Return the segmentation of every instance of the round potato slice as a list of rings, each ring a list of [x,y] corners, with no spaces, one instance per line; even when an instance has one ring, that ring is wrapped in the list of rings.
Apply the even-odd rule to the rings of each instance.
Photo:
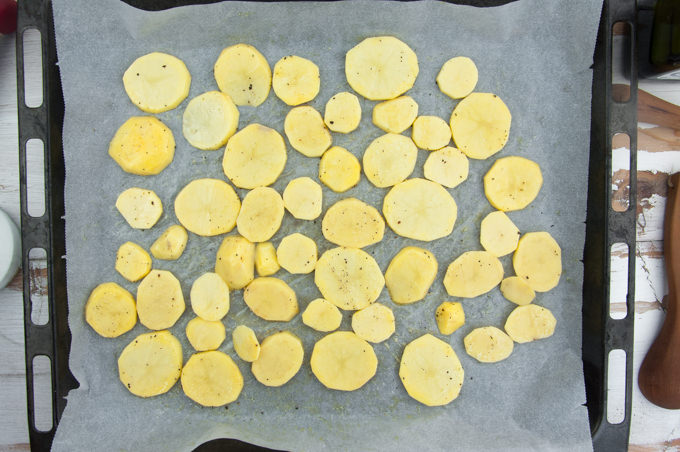
[[[118,129],[110,143],[108,152],[111,158],[126,172],[143,176],[160,174],[174,159],[175,141],[172,131],[157,118],[149,116],[143,117],[131,117]]]
[[[234,349],[239,357],[246,362],[253,362],[259,358],[261,347],[259,342],[253,330],[245,325],[238,325],[233,331],[232,338]]]
[[[404,181],[413,171],[415,167],[418,152],[416,146],[411,139],[402,135],[389,133],[379,137],[372,141],[366,149],[363,158],[363,166],[364,172],[371,183],[377,187],[382,188],[389,187]]]
[[[508,216],[503,211],[496,211],[488,214],[481,222],[480,235],[480,241],[485,250],[498,257],[504,256],[515,251],[518,244],[520,234],[519,230]]]
[[[300,177],[290,181],[283,192],[283,202],[285,207],[295,218],[305,220],[313,220],[320,216],[322,209],[322,189],[320,185],[309,177]]]
[[[190,357],[182,370],[181,377],[181,384],[185,395],[200,405],[210,407],[223,406],[236,400],[239,396],[243,387],[243,377],[238,367],[230,357],[221,351],[206,351],[197,353]]]
[[[426,334],[411,342],[405,347],[400,364],[399,375],[403,385],[409,395],[416,400],[428,406],[439,406],[448,404],[458,396],[464,380],[464,371],[456,354],[449,344],[429,334]]]
[[[191,306],[195,314],[206,321],[219,321],[229,312],[230,304],[229,287],[222,277],[216,273],[208,272],[196,279],[192,285],[190,293]]]
[[[221,276],[231,290],[238,290],[244,287],[254,279],[255,265],[255,245],[243,237],[236,235],[232,235],[224,238],[216,254],[215,273]]]
[[[310,362],[312,371],[318,380],[327,388],[344,391],[353,391],[359,389],[371,379],[376,373],[378,361],[372,346],[353,332],[339,331],[327,335],[315,343]]]
[[[362,201],[355,198],[347,198],[337,202],[328,209],[322,221],[322,231],[325,238],[336,245],[355,248],[362,248],[380,242],[384,236],[385,223],[378,210]]]
[[[186,229],[179,225],[174,225],[167,228],[151,246],[150,249],[151,253],[156,259],[169,260],[176,260],[181,256],[186,246],[188,239],[188,235]]]
[[[152,270],[139,284],[137,290],[137,311],[140,323],[150,329],[155,330],[162,330],[172,327],[184,312],[185,304],[179,280],[170,271],[160,270]]]
[[[304,324],[315,330],[323,332],[328,332],[333,331],[340,327],[342,319],[342,314],[338,308],[335,305],[324,299],[318,298],[309,303],[302,315],[302,320]]]
[[[250,189],[273,184],[284,169],[287,159],[286,147],[283,137],[275,130],[259,124],[250,124],[232,136],[227,143],[222,164],[224,173],[234,185],[240,188]]]
[[[285,282],[277,278],[271,277],[260,277],[253,280],[244,290],[243,297],[246,304],[254,314],[268,321],[289,321],[299,312],[296,294]]]
[[[214,150],[224,146],[237,129],[239,120],[239,112],[235,104],[229,96],[219,91],[209,91],[192,99],[187,106],[183,115],[183,135],[191,145],[201,150]]]
[[[514,342],[521,343],[530,342],[539,339],[543,339],[553,335],[556,324],[556,320],[550,310],[540,306],[531,304],[524,306],[519,306],[509,315],[505,324],[504,329]]]
[[[294,55],[284,57],[277,62],[274,67],[272,86],[277,97],[287,104],[293,106],[299,105],[314,99],[318,93],[320,88],[320,76],[318,66],[310,60]]]
[[[444,284],[448,294],[455,297],[474,298],[488,292],[498,285],[503,278],[503,267],[499,259],[492,254],[486,251],[469,251],[462,254],[450,264],[444,278]]]
[[[270,90],[272,77],[270,66],[264,56],[253,46],[241,43],[226,48],[221,52],[214,66],[214,76],[220,90],[230,96],[234,103],[239,106],[246,105],[255,107],[263,103],[268,96]]]
[[[123,76],[124,89],[133,103],[143,111],[151,113],[161,113],[175,108],[187,97],[191,83],[191,76],[186,66],[180,59],[168,54],[158,52],[154,52],[139,57],[128,67]]]
[[[383,213],[388,224],[393,231],[400,236],[423,241],[430,241],[447,236],[452,232],[457,215],[457,206],[452,196],[440,184],[419,178],[413,178],[395,185],[385,196],[383,204]]]
[[[116,203],[116,208],[121,214],[132,228],[139,229],[149,229],[158,221],[163,212],[163,208],[161,200],[153,191],[136,187],[132,187],[122,192],[118,197]]]
[[[131,330],[135,325],[137,321],[136,307],[134,298],[127,290],[115,283],[111,282],[107,282],[99,285],[92,291],[85,306],[85,318],[87,323],[102,337],[113,338],[117,337]]]
[[[504,102],[496,94],[486,93],[473,93],[459,102],[453,111],[450,121],[450,125],[453,139],[457,147],[470,158],[477,159],[485,159],[501,150],[505,145],[508,139],[511,122],[511,114]]]
[[[535,292],[531,287],[524,279],[517,276],[511,276],[502,280],[500,287],[501,292],[506,299],[518,305],[526,305],[531,303],[535,298]]]
[[[512,353],[514,346],[513,340],[508,335],[498,328],[489,326],[475,329],[464,338],[464,343],[466,351],[470,356],[484,363],[492,363],[504,360]]]
[[[244,197],[239,214],[237,218],[237,228],[239,233],[244,237],[252,242],[263,242],[268,240],[279,230],[284,214],[284,204],[283,200],[277,191],[269,187],[259,187],[252,190]]]
[[[280,243],[277,249],[276,254],[279,265],[290,273],[295,274],[309,274],[314,270],[317,260],[317,248],[316,244],[311,238],[299,233],[294,233],[283,238]]]
[[[385,341],[395,332],[395,318],[391,309],[383,304],[378,303],[374,303],[356,312],[352,316],[352,329],[357,336],[369,342],[378,343]]]
[[[271,242],[262,242],[256,244],[255,251],[255,268],[259,276],[269,276],[275,274],[280,268],[276,254],[276,250]]]
[[[265,386],[276,387],[282,386],[294,377],[299,370],[302,364],[304,355],[304,351],[302,343],[298,337],[287,331],[283,331],[269,336],[262,342],[258,359],[253,362],[251,366],[251,370],[256,379]]]
[[[215,350],[220,347],[226,336],[226,332],[224,324],[219,321],[209,321],[198,317],[188,321],[185,331],[188,340],[192,346],[197,351],[204,351]]]
[[[438,183],[449,188],[454,188],[467,179],[469,171],[469,162],[465,154],[453,147],[448,146],[436,151],[432,152],[426,160],[423,169],[425,178]]]
[[[414,122],[418,114],[419,105],[409,96],[401,96],[401,97],[376,104],[373,109],[372,118],[373,123],[379,128],[388,133],[400,134],[409,128]]]
[[[464,325],[465,321],[465,314],[461,303],[457,302],[450,302],[446,301],[441,303],[437,308],[435,312],[435,319],[440,333],[444,335],[450,335]]]
[[[385,273],[386,286],[390,294],[392,301],[398,304],[409,304],[424,299],[437,274],[438,264],[434,255],[427,250],[411,246],[407,246],[397,253],[390,263]]]
[[[419,71],[418,61],[415,52],[406,44],[393,36],[379,36],[365,39],[346,53],[345,72],[348,83],[359,94],[370,100],[389,100],[401,95],[413,86]]]
[[[502,211],[510,211],[523,209],[535,199],[539,192],[543,182],[541,169],[535,162],[521,157],[511,156],[498,159],[484,176],[484,185],[486,197],[495,208]]]
[[[337,146],[333,146],[322,155],[319,166],[319,179],[332,190],[339,193],[344,192],[352,188],[358,184],[360,180],[361,168],[358,159],[351,153],[344,148]]]
[[[516,275],[523,279],[536,292],[547,292],[558,285],[562,273],[561,248],[548,232],[532,232],[524,234],[520,239],[518,247],[513,256],[513,265]]]
[[[115,268],[123,277],[129,281],[134,282],[146,276],[151,269],[152,261],[148,253],[140,246],[132,242],[126,242],[118,248],[116,259]]]
[[[454,99],[460,99],[470,94],[474,89],[478,80],[478,71],[476,65],[469,57],[459,56],[450,59],[443,65],[436,79],[439,89],[448,96]]]
[[[451,130],[448,124],[442,119],[436,116],[420,116],[414,120],[411,137],[413,141],[419,148],[432,151],[441,149],[448,145],[451,140]]]
[[[188,230],[200,236],[213,236],[229,232],[235,227],[241,203],[234,189],[227,183],[218,179],[207,179],[197,179],[190,182],[179,192],[174,203],[175,214],[180,223]]]
[[[341,133],[349,133],[355,130],[359,125],[361,118],[361,107],[358,98],[354,94],[347,92],[341,92],[333,96],[326,104],[324,115],[324,121],[326,125],[331,131]]]
[[[321,116],[312,106],[302,106],[291,109],[287,115],[284,122],[284,131],[292,147],[307,157],[319,157],[332,145],[332,137],[330,133],[326,128]]]

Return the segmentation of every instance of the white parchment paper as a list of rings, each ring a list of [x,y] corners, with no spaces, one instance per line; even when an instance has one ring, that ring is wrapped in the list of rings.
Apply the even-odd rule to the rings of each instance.
[[[501,7],[478,8],[431,1],[407,2],[364,1],[267,3],[235,2],[177,8],[161,12],[143,12],[116,0],[53,0],[56,36],[66,110],[63,135],[66,170],[65,192],[68,290],[72,341],[69,365],[81,387],[71,392],[54,441],[54,450],[187,450],[215,437],[231,437],[274,448],[296,450],[591,450],[581,359],[581,295],[590,116],[591,64],[602,0],[522,0]],[[222,408],[202,408],[184,396],[179,384],[166,394],[146,400],[131,395],[118,380],[116,359],[126,344],[146,329],[140,325],[116,340],[99,338],[84,322],[83,307],[90,292],[99,282],[114,281],[135,292],[136,286],[125,281],[113,270],[117,246],[130,239],[147,248],[167,226],[177,223],[172,207],[175,195],[190,180],[201,177],[225,178],[221,169],[222,151],[206,152],[192,148],[181,135],[181,115],[189,99],[216,86],[211,69],[222,48],[240,42],[255,45],[272,65],[285,55],[296,54],[317,62],[321,73],[321,92],[310,104],[322,112],[326,101],[336,92],[350,90],[344,76],[344,53],[367,36],[395,35],[410,45],[419,57],[420,73],[411,94],[420,105],[420,113],[448,119],[456,102],[439,92],[434,80],[442,64],[452,56],[465,55],[476,61],[480,76],[476,91],[498,93],[514,115],[508,145],[496,156],[485,161],[471,160],[469,180],[451,191],[460,211],[452,236],[428,244],[398,237],[388,230],[382,243],[367,248],[384,271],[392,257],[406,244],[429,248],[439,260],[440,272],[426,300],[410,306],[395,306],[385,290],[378,300],[394,309],[398,332],[386,342],[374,346],[379,359],[378,374],[357,392],[345,393],[325,389],[312,375],[308,362],[314,341],[323,336],[304,326],[298,316],[288,324],[264,322],[248,310],[239,291],[232,293],[232,308],[224,320],[229,337],[220,349],[236,358],[246,383],[238,401]],[[508,360],[495,364],[481,364],[465,355],[462,338],[476,326],[501,325],[514,306],[503,299],[498,289],[476,299],[462,300],[468,322],[449,338],[438,335],[434,319],[435,307],[447,298],[441,279],[449,263],[462,252],[481,248],[478,239],[480,219],[493,210],[483,195],[482,177],[498,156],[521,155],[539,162],[545,181],[538,198],[526,209],[508,214],[523,232],[548,230],[562,246],[564,271],[558,288],[537,296],[536,303],[549,308],[559,321],[553,338],[517,346]],[[152,51],[168,52],[184,60],[193,77],[189,98],[176,109],[157,116],[173,130],[177,144],[174,162],[158,176],[142,177],[124,173],[107,154],[108,143],[119,126],[129,117],[141,114],[123,92],[121,75],[136,57]],[[461,395],[446,407],[428,408],[408,397],[398,378],[398,364],[404,345],[428,331],[452,344],[466,370]],[[248,365],[235,357],[230,339],[232,329],[241,322],[253,327],[261,339],[275,331],[287,328],[302,338],[306,355],[301,372],[282,388],[266,388],[253,379]],[[117,195],[131,185],[155,190],[166,207],[160,222],[149,231],[132,230],[114,208]],[[171,270],[181,281],[188,304],[190,283],[205,271],[212,271],[221,237],[207,238],[190,234],[187,250],[177,262],[154,261],[154,268]],[[256,121],[283,132],[283,120],[289,108],[272,93],[259,108],[241,108],[240,127]],[[367,144],[382,133],[370,123],[373,102],[362,100],[363,116],[359,130],[349,135],[333,134],[334,142],[361,157]],[[289,147],[286,170],[273,186],[281,192],[290,179],[303,175],[317,177],[318,159],[305,158]],[[314,237],[321,252],[333,247],[320,234],[320,221],[299,221],[286,214],[282,228],[273,239],[275,245],[292,230]],[[358,186],[340,196],[324,187],[324,210],[337,200],[353,195],[380,208],[387,189],[376,189],[363,178]],[[319,294],[311,275],[294,276],[282,271],[277,274],[297,291],[301,310]],[[189,307],[172,331],[183,343],[185,360],[192,354],[183,329],[193,315]],[[413,177],[420,177],[427,152],[421,150]],[[502,259],[507,275],[513,274],[509,255]],[[345,313],[341,329],[350,329],[350,313]]]

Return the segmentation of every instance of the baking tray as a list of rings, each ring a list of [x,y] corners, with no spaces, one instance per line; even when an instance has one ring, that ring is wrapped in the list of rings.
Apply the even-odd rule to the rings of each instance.
[[[62,149],[62,130],[64,115],[64,104],[56,52],[53,18],[50,0],[23,0],[18,3],[17,56],[20,183],[25,339],[28,426],[31,448],[35,451],[49,450],[60,418],[66,405],[66,394],[79,385],[67,367],[71,336],[68,326],[68,305],[66,285],[64,201],[64,165]],[[627,71],[631,78],[630,100],[616,103],[612,96],[612,27],[617,22],[627,22],[632,33],[629,42],[637,42],[636,0],[604,0],[594,55],[592,91],[591,125],[586,232],[583,258],[584,268],[583,297],[583,346],[582,353],[587,401],[593,444],[596,451],[619,451],[627,449],[631,415],[631,393],[633,377],[633,347],[636,217],[636,171],[630,173],[629,208],[624,212],[613,211],[611,201],[611,148],[613,134],[626,133],[630,138],[630,168],[636,169],[637,129],[637,49],[630,45]],[[35,108],[26,107],[24,81],[23,34],[28,29],[36,29],[41,33],[42,55],[43,104]],[[26,142],[34,138],[43,140],[44,146],[45,213],[39,217],[30,216],[27,209],[27,185]],[[628,247],[628,290],[626,301],[628,315],[622,319],[612,319],[609,314],[610,270],[610,249],[616,243],[625,243]],[[32,362],[35,356],[47,356],[51,364],[52,400],[52,429],[40,432],[35,425]],[[47,259],[48,322],[41,326],[31,321],[32,306],[30,297],[29,252],[35,248],[45,249]],[[624,418],[622,422],[615,424],[607,422],[608,393],[607,388],[609,353],[613,350],[622,350],[626,353]],[[129,4],[146,10],[157,10],[194,3],[212,3],[218,0],[126,0]],[[201,451],[224,450],[268,450],[231,439],[220,439],[206,443],[196,449]],[[507,0],[461,0],[451,2],[485,7],[505,4]]]

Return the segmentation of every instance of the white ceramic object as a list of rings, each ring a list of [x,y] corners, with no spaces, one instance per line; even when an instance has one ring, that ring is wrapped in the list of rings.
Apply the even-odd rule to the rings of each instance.
[[[21,242],[19,230],[11,218],[0,208],[0,289],[5,288],[17,272],[21,259]]]

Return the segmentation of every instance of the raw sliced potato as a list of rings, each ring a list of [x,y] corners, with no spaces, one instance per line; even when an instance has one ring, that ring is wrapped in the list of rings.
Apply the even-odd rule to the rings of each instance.
[[[450,296],[466,298],[474,298],[488,292],[498,285],[503,278],[503,267],[499,259],[492,254],[486,251],[469,251],[464,253],[457,258],[450,264],[444,277],[444,285],[447,291]]]
[[[300,177],[290,181],[283,192],[283,202],[285,207],[295,218],[305,220],[313,220],[320,216],[322,209],[322,189],[320,185],[312,179],[308,177]]]
[[[251,189],[262,186],[268,186],[275,182],[283,170],[287,160],[287,152],[283,137],[275,130],[256,123],[247,126],[232,136],[227,143],[222,164],[224,173],[235,186],[246,189]]]
[[[222,92],[218,91],[209,91],[196,97],[191,100],[184,111],[182,127],[183,135],[192,146],[204,150],[214,150],[224,146],[237,129],[239,120],[239,111],[230,97]]]
[[[489,252],[498,257],[504,256],[515,251],[519,242],[520,231],[508,216],[503,211],[495,211],[490,213],[482,220],[480,230],[480,242],[484,249]]]
[[[454,99],[458,99],[468,96],[474,89],[478,80],[478,71],[476,65],[469,57],[459,56],[450,59],[445,62],[437,76],[436,81],[441,91],[448,96]]]
[[[214,66],[214,76],[220,90],[230,96],[235,104],[241,106],[247,105],[255,107],[263,103],[266,99],[270,91],[272,76],[270,67],[264,56],[254,47],[247,44],[240,43],[223,49]]]
[[[121,214],[132,228],[139,229],[149,229],[158,221],[163,212],[163,207],[160,198],[151,190],[134,187],[122,192],[118,197],[116,203],[116,208]]]
[[[219,321],[228,313],[230,306],[230,300],[229,287],[222,277],[216,273],[207,272],[196,279],[192,285],[190,293],[190,298],[192,309],[197,316],[207,321]]]
[[[332,145],[332,136],[326,127],[320,114],[312,106],[300,106],[290,110],[285,119],[284,124],[284,131],[292,147],[307,157],[319,157]]]
[[[137,319],[135,300],[131,293],[114,282],[107,282],[99,285],[92,291],[85,306],[85,317],[86,321],[100,336],[108,338],[115,338],[129,331],[135,326]]]
[[[241,207],[241,203],[237,194],[229,184],[219,179],[204,178],[191,181],[178,193],[174,203],[175,214],[179,222],[188,230],[200,236],[213,236],[229,232],[234,228]]]
[[[403,181],[410,176],[415,167],[418,151],[416,146],[410,138],[397,134],[389,133],[379,137],[372,141],[366,149],[363,158],[363,169],[366,176],[371,183],[377,187],[381,188],[390,187]]]
[[[358,98],[354,94],[347,92],[341,92],[334,95],[326,104],[324,114],[324,121],[326,125],[331,131],[339,133],[349,133],[355,130],[359,125],[362,113],[360,104]]]
[[[502,280],[500,287],[501,292],[506,299],[518,305],[526,305],[531,303],[535,298],[535,292],[531,287],[524,279],[517,276],[511,276]]]
[[[185,395],[200,405],[210,407],[223,406],[236,400],[239,396],[243,387],[243,377],[238,367],[230,357],[222,352],[214,350],[196,353],[190,357],[182,370],[181,377],[181,384]]]
[[[543,182],[542,173],[539,165],[528,159],[516,156],[499,158],[484,176],[484,185],[486,197],[493,206],[499,210],[506,211],[520,210],[528,206],[537,197]]]
[[[415,100],[409,96],[402,96],[395,99],[389,100],[376,104],[373,109],[372,116],[373,123],[379,128],[388,133],[400,134],[409,128],[414,122],[418,114],[419,107]]]
[[[255,263],[255,245],[246,239],[237,235],[233,235],[224,238],[217,252],[216,257],[215,271],[227,284],[230,290],[236,290],[241,289],[247,285],[254,279]]]
[[[436,182],[448,188],[453,188],[457,186],[468,178],[469,168],[469,162],[466,156],[459,150],[453,147],[448,146],[433,152],[427,158],[423,167],[424,177],[429,180]]]
[[[434,255],[427,250],[412,246],[407,246],[397,253],[391,261],[385,273],[386,286],[393,302],[397,304],[409,304],[424,299],[437,274],[438,264]]]
[[[337,202],[327,210],[322,222],[322,231],[325,238],[332,243],[340,246],[356,248],[362,248],[380,242],[384,236],[385,223],[378,210],[362,201],[355,198],[347,198]]]
[[[316,244],[311,238],[299,233],[293,233],[283,238],[278,247],[276,253],[277,260],[280,266],[290,273],[295,274],[309,274],[314,270],[317,260],[317,248]]]
[[[472,93],[459,102],[453,111],[450,120],[450,125],[453,139],[457,147],[470,158],[477,159],[486,159],[501,150],[505,145],[508,139],[511,122],[511,114],[504,102],[496,94],[486,93]]]
[[[256,379],[265,386],[274,387],[278,387],[283,385],[293,378],[297,373],[302,365],[304,354],[303,346],[301,340],[293,334],[287,331],[283,331],[271,335],[264,339],[261,345],[259,358],[253,362],[251,366],[251,370]]]
[[[245,325],[238,325],[233,331],[232,338],[234,349],[238,356],[243,360],[247,362],[254,362],[259,358],[261,347],[259,342],[253,330]]]
[[[123,76],[124,89],[133,103],[143,111],[151,113],[161,113],[175,108],[187,97],[191,83],[191,76],[183,61],[171,55],[158,52],[154,52],[139,57],[128,67]]]
[[[163,270],[152,270],[140,283],[137,288],[137,311],[140,323],[151,330],[163,330],[173,326],[185,310],[185,304],[181,286],[179,281],[171,272]]]
[[[259,276],[269,276],[275,274],[280,268],[276,254],[276,250],[271,242],[262,242],[256,244],[255,251],[255,268]]]
[[[393,36],[380,36],[367,38],[347,52],[345,63],[345,72],[348,83],[359,94],[370,100],[388,100],[399,96],[410,89],[413,85],[419,72],[418,61],[415,52],[406,44]]]
[[[456,354],[449,344],[429,334],[425,334],[411,342],[406,346],[402,355],[399,372],[400,379],[410,397],[428,406],[439,406],[448,404],[458,396],[464,381],[464,371]]]
[[[395,233],[401,236],[422,241],[430,241],[447,236],[452,232],[457,215],[457,206],[452,196],[440,185],[434,182],[418,178],[413,178],[395,185],[385,196],[383,204],[383,213],[388,224]]]
[[[194,349],[199,352],[204,351],[215,350],[220,347],[226,336],[226,332],[224,324],[220,321],[211,321],[205,320],[199,317],[196,317],[188,322],[185,331],[188,340]]]
[[[556,324],[556,320],[551,311],[546,308],[531,304],[524,306],[517,306],[507,318],[504,328],[513,341],[519,343],[524,343],[553,336]]]
[[[435,312],[435,319],[440,333],[444,335],[450,335],[465,324],[465,314],[461,303],[457,302],[446,302],[442,302],[437,308]]]
[[[448,124],[442,119],[436,116],[418,116],[413,123],[411,137],[416,146],[422,149],[433,151],[441,149],[448,145],[451,140],[451,130]]]
[[[513,340],[505,333],[501,330],[495,327],[490,326],[473,329],[464,339],[464,343],[466,351],[470,356],[484,363],[492,363],[504,360],[512,353],[514,346]]]
[[[319,166],[319,179],[332,190],[339,193],[344,192],[356,186],[360,182],[361,167],[357,158],[351,153],[344,148],[337,146],[333,146],[322,155]]]
[[[237,228],[239,233],[251,242],[263,242],[269,240],[280,228],[284,214],[284,203],[282,198],[277,191],[269,187],[258,187],[247,193],[243,200],[239,214],[237,218]]]
[[[181,344],[168,330],[141,334],[131,341],[122,351],[117,361],[120,381],[134,395],[145,398],[162,394],[170,390],[180,377],[182,369],[183,358]]]
[[[151,269],[152,261],[148,253],[140,246],[132,242],[126,242],[118,248],[116,259],[115,268],[126,280],[133,282],[137,281],[147,275]]]
[[[160,174],[174,159],[175,141],[172,131],[157,118],[149,116],[142,117],[131,117],[118,129],[110,143],[108,152],[111,158],[126,172],[143,176]]]
[[[320,77],[318,65],[309,60],[298,56],[292,55],[284,57],[277,62],[274,67],[272,84],[276,96],[288,105],[293,106],[299,105],[314,99],[318,93],[320,88]]]
[[[378,361],[372,346],[353,332],[345,331],[338,331],[327,335],[315,343],[310,362],[312,371],[318,380],[327,388],[344,391],[353,391],[359,389],[371,379],[376,373]]]
[[[304,324],[317,331],[326,332],[333,331],[340,327],[342,319],[342,314],[338,308],[333,304],[326,300],[321,298],[318,298],[310,302],[302,314],[302,320]]]
[[[325,299],[344,310],[356,310],[364,308],[375,301],[384,287],[385,281],[382,273],[378,265],[372,256],[362,250],[354,248],[338,247],[326,251],[317,262],[315,273],[315,283]]]
[[[531,232],[525,234],[520,238],[518,247],[513,256],[513,265],[516,275],[523,279],[535,292],[546,292],[558,285],[562,273],[561,248],[548,232]]]
[[[151,246],[150,249],[151,253],[156,259],[169,260],[175,260],[179,258],[185,250],[188,239],[188,234],[185,228],[179,225],[174,225],[167,228]]]
[[[395,318],[392,310],[388,307],[380,303],[374,303],[356,312],[352,316],[352,329],[357,336],[369,342],[378,343],[385,341],[395,332]]]
[[[292,288],[282,280],[272,277],[260,277],[255,279],[244,289],[243,296],[245,303],[255,315],[269,321],[281,321],[285,322],[289,321],[299,312],[296,294]]]

